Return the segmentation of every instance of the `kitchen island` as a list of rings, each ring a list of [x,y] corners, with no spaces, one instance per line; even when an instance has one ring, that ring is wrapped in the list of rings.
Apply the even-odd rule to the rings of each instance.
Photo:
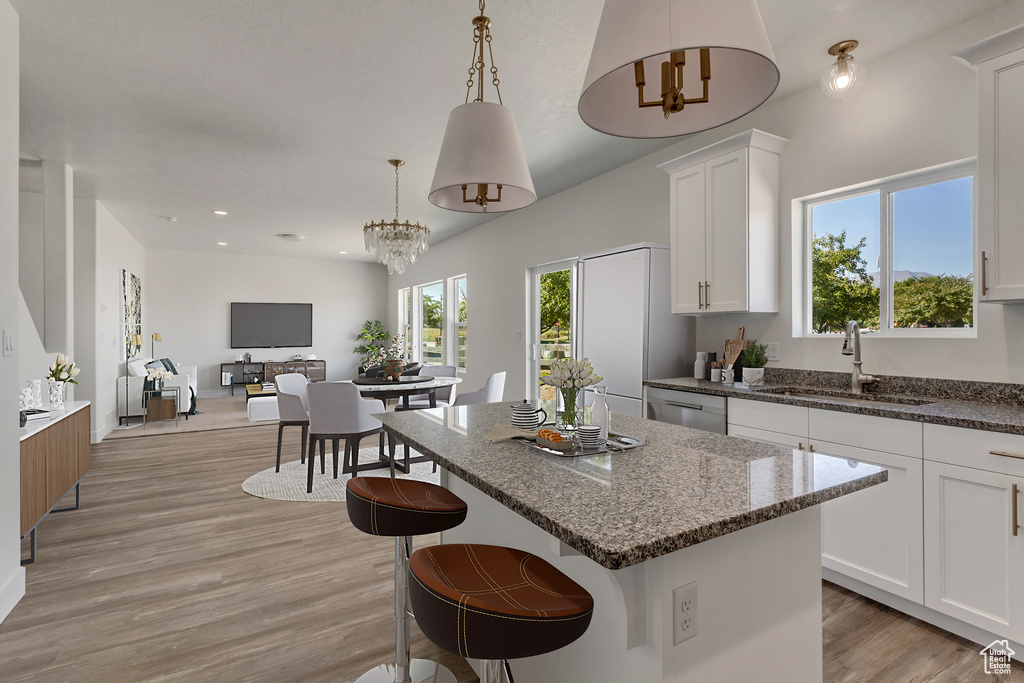
[[[514,661],[512,670],[520,681],[730,681],[786,682],[821,681],[820,503],[887,481],[885,469],[843,458],[762,444],[617,414],[613,414],[613,431],[649,441],[645,446],[620,453],[571,458],[549,455],[518,442],[492,444],[484,437],[495,423],[508,423],[511,405],[502,403],[380,415],[386,429],[443,467],[442,483],[469,503],[467,522],[443,535],[442,542],[475,542],[513,546],[537,554],[587,588],[595,599],[594,619],[586,635],[568,647],[544,656]],[[675,645],[673,593],[693,595],[687,638]]]

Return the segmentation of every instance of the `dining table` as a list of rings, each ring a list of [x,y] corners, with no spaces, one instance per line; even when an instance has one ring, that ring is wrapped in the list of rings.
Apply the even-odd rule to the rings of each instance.
[[[462,383],[461,377],[434,377],[428,376],[400,376],[399,380],[391,380],[386,377],[366,378],[358,378],[351,381],[358,386],[361,395],[367,398],[383,399],[386,405],[388,399],[400,399],[402,410],[411,410],[410,398],[426,393],[430,408],[437,408],[436,390]],[[429,458],[422,455],[411,459],[409,444],[403,443],[403,458],[400,462],[395,456],[397,443],[393,435],[389,440],[388,454],[381,459],[382,465],[392,467],[392,472],[396,469],[407,474],[411,465],[421,462],[428,462]]]

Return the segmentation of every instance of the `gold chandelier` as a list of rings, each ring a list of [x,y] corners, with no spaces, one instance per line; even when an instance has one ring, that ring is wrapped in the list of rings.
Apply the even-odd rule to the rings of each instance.
[[[405,164],[403,160],[392,159],[387,162],[395,168],[395,218],[391,221],[369,222],[364,227],[364,237],[366,250],[376,256],[379,263],[387,265],[389,274],[402,274],[408,266],[414,263],[418,257],[428,250],[429,229],[424,225],[399,220],[399,167]]]
[[[686,99],[683,93],[683,75],[686,62],[686,50],[671,52],[669,60],[661,63],[661,100],[644,101],[644,88],[646,84],[644,63],[642,59],[634,62],[635,81],[638,92],[638,104],[640,108],[661,107],[667,120],[671,114],[682,112],[687,104],[707,103],[709,99],[709,83],[711,79],[710,49],[702,47],[699,51],[700,67],[700,77],[703,84],[703,97]]]

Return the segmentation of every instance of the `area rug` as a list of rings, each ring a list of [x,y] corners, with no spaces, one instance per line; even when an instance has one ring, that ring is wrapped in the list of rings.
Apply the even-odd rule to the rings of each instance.
[[[333,469],[330,452],[328,453],[326,473],[320,474],[319,454],[314,470],[313,492],[306,493],[308,465],[296,460],[282,464],[280,473],[273,466],[251,476],[242,483],[243,490],[252,496],[269,499],[302,502],[343,502],[346,497],[346,483],[352,475],[339,473],[338,479],[333,479]],[[408,475],[396,470],[396,476],[436,484],[440,483],[440,471],[434,474],[432,462],[412,464]],[[377,447],[360,449],[360,461],[366,464],[378,459]],[[390,477],[389,467],[360,472],[359,476]],[[412,451],[411,457],[419,455]]]
[[[198,399],[197,407],[201,414],[189,416],[187,421],[183,414],[177,423],[173,420],[164,420],[148,423],[141,427],[141,418],[132,418],[131,424],[138,425],[131,429],[111,431],[103,440],[152,436],[165,436],[170,434],[272,425],[276,427],[278,421],[249,422],[244,395],[233,397],[215,397]]]

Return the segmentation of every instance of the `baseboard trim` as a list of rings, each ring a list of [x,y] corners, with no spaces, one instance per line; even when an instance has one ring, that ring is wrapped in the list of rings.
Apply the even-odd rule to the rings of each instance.
[[[999,635],[939,612],[923,605],[913,602],[827,568],[822,567],[822,578],[896,610],[978,644],[980,649],[986,647],[994,641],[1006,639]],[[1007,639],[1015,654],[1012,659],[1024,662],[1024,644]]]
[[[25,568],[19,566],[13,574],[8,579],[0,590],[0,622],[4,621],[20,600],[25,594]]]

